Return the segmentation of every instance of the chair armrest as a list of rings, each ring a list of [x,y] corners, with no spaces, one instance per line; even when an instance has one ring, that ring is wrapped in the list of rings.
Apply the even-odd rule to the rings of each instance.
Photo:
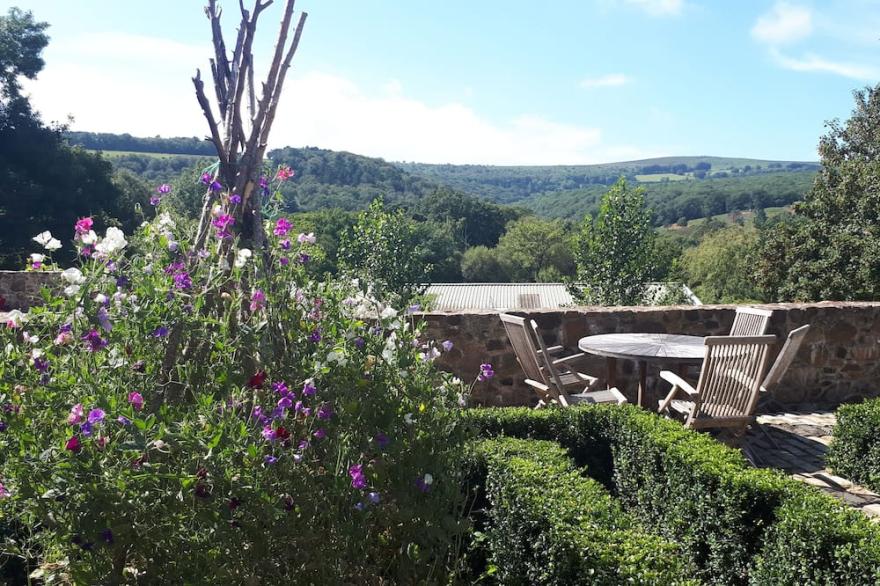
[[[584,357],[587,355],[584,353],[577,353],[566,357],[560,358],[553,360],[553,365],[566,365],[570,362]]]
[[[547,354],[550,355],[557,354],[563,351],[564,347],[560,345],[556,345],[558,346],[554,346],[547,348]],[[538,351],[537,349],[538,354],[543,354],[543,351],[539,349]]]
[[[676,387],[679,389],[684,391],[689,395],[696,395],[697,393],[693,386],[678,375],[671,371],[664,371],[666,370],[660,372],[660,377],[673,385],[673,391]]]

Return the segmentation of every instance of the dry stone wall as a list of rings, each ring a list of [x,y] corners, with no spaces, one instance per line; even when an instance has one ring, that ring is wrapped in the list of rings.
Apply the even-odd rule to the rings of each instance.
[[[880,394],[880,303],[821,302],[813,304],[772,304],[758,306],[773,310],[769,331],[783,341],[788,332],[804,324],[812,326],[794,362],[776,390],[763,400],[776,404],[768,407],[830,406]],[[481,363],[490,362],[497,374],[491,381],[476,384],[472,398],[473,403],[487,405],[530,405],[537,399],[523,381],[523,376],[497,314],[493,312],[470,311],[454,313],[425,313],[426,337],[437,341],[452,340],[455,348],[438,360],[440,366],[466,381],[473,381]],[[535,319],[548,345],[563,345],[571,352],[577,351],[578,340],[584,336],[606,333],[649,332],[697,335],[724,335],[730,331],[736,306],[710,306],[578,308],[513,313]],[[635,363],[617,360],[617,385],[634,403],[637,378]],[[657,378],[658,369],[649,366],[646,405],[652,405],[668,391],[668,385]],[[588,355],[579,365],[579,370],[604,378],[607,369],[604,358]]]
[[[61,282],[58,272],[0,271],[0,311],[15,309],[24,310],[41,302],[40,291],[42,287],[59,287]]]

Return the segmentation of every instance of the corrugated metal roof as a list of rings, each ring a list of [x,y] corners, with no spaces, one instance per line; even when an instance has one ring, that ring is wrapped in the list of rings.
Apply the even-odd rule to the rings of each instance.
[[[431,306],[437,310],[484,309],[501,310],[522,309],[555,308],[573,304],[574,300],[568,291],[565,284],[559,283],[438,283],[429,285],[426,294],[432,298]]]
[[[432,309],[440,311],[450,311],[468,309],[503,310],[532,309],[549,309],[577,305],[569,292],[566,284],[560,283],[435,283],[428,286],[426,294],[431,299],[430,304]],[[700,300],[685,286],[685,292],[693,305],[701,305]],[[648,287],[654,293],[666,286],[661,283],[653,283]]]

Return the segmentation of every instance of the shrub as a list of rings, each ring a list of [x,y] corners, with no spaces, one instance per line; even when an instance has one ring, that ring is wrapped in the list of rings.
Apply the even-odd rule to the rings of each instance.
[[[746,583],[755,564],[760,559],[760,576],[796,575],[807,583],[832,571],[851,580],[840,583],[863,584],[865,559],[880,565],[880,557],[863,536],[873,535],[880,540],[880,533],[865,518],[854,515],[837,501],[774,471],[752,469],[737,451],[670,421],[632,406],[596,406],[563,410],[495,409],[471,410],[466,416],[484,437],[497,434],[559,440],[594,477],[602,479],[621,500],[625,508],[646,525],[680,546],[698,570],[697,576],[707,583],[738,584]],[[825,522],[810,519],[809,507],[797,505],[803,500],[824,510]],[[769,555],[770,543],[785,544],[785,554]],[[810,546],[793,547],[799,535],[811,535]],[[838,569],[817,565],[833,558]],[[854,564],[846,575],[848,559]]]
[[[15,519],[29,530],[10,532],[2,551],[25,559],[38,578],[83,583],[242,583],[257,578],[315,583],[444,581],[462,521],[457,463],[462,438],[455,414],[460,386],[431,366],[437,351],[429,341],[419,341],[419,325],[387,308],[381,312],[345,281],[317,281],[310,271],[313,238],[288,234],[290,223],[274,222],[265,254],[233,249],[229,256],[217,254],[228,238],[221,208],[211,229],[213,243],[197,254],[180,222],[163,213],[127,238],[112,229],[100,240],[85,220],[79,224],[76,241],[82,265],[65,273],[66,291],[0,330],[0,520]]]
[[[880,398],[857,404],[841,406],[837,411],[837,421],[833,433],[833,439],[827,457],[827,463],[835,473],[871,488],[876,491],[880,491]]]
[[[491,506],[489,512],[490,524],[487,536],[490,563],[497,571],[496,576],[502,584],[681,584],[689,582],[687,568],[679,554],[677,546],[644,532],[599,483],[579,474],[564,449],[552,442],[504,438],[479,442],[476,450],[485,472],[485,486]]]

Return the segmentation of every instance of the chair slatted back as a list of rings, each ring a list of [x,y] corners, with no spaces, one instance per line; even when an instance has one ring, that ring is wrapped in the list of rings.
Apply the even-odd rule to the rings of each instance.
[[[793,361],[810,328],[810,325],[804,325],[790,332],[774,363],[763,382],[761,386],[762,391],[766,391],[777,385],[788,369]]]
[[[517,316],[501,313],[500,317],[516,356],[527,378],[544,384],[548,386],[552,386],[540,364],[536,347],[526,319]]]
[[[770,346],[775,343],[777,337],[770,335],[765,336],[715,336],[705,338],[706,354],[696,391],[698,392],[688,423],[695,426],[702,419],[709,419],[714,424],[723,424],[725,419],[733,421],[745,421],[752,416],[756,405],[761,382],[767,366]]]
[[[534,320],[530,320],[530,325],[541,351],[541,360],[551,382],[551,388],[555,388],[557,393],[567,398],[567,395],[558,370],[553,363],[553,360],[543,339],[538,330],[538,325]]]
[[[734,336],[759,336],[765,334],[769,324],[769,320],[772,314],[771,311],[756,308],[746,307],[741,307],[736,309],[736,313],[732,327],[729,335]]]

